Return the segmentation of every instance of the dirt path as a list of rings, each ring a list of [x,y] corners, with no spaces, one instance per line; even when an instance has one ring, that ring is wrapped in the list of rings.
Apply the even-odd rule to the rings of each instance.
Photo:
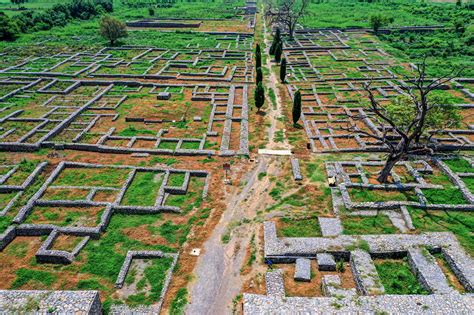
[[[267,38],[268,35],[272,35],[268,31],[265,22],[264,25],[264,39],[266,48],[264,53],[267,55],[265,67],[269,70],[270,75],[266,81],[267,89],[266,97],[268,106],[267,107],[268,109],[267,114],[271,124],[268,128],[268,137],[269,141],[265,148],[268,149],[292,149],[287,139],[286,134],[286,130],[282,128],[283,134],[283,142],[275,142],[275,135],[278,130],[279,117],[283,116],[283,109],[282,111],[283,102],[278,88],[279,80],[275,74],[272,70],[272,59],[269,54],[269,47],[271,46],[271,42]],[[274,92],[276,97],[276,107],[275,109],[268,95],[268,92],[271,88]]]
[[[245,223],[241,220],[251,221],[256,215],[258,209],[265,205],[265,196],[268,197],[267,188],[270,184],[267,179],[259,180],[257,175],[262,172],[273,172],[277,171],[274,158],[268,157],[261,157],[251,171],[246,174],[246,184],[242,189],[234,188],[231,194],[225,199],[228,206],[210,238],[205,244],[203,254],[199,257],[195,273],[196,279],[190,292],[190,302],[186,310],[186,314],[222,314],[231,313],[232,301],[238,294],[242,285],[240,270],[244,262],[246,250],[256,226],[253,222]],[[222,241],[222,236],[228,233],[228,229],[233,227],[230,241],[226,245]]]
[[[253,222],[259,210],[263,209],[273,201],[268,194],[272,184],[268,176],[259,179],[258,174],[265,172],[269,175],[279,176],[281,171],[281,157],[265,156],[259,156],[257,162],[245,176],[243,180],[246,184],[242,187],[237,187],[238,183],[234,183],[234,186],[229,187],[225,202],[228,205],[219,222],[204,245],[203,251],[198,259],[195,271],[195,279],[190,285],[190,298],[186,310],[186,314],[227,314],[232,313],[233,299],[239,294],[245,277],[241,275],[240,270],[245,262],[246,254],[252,235],[256,233],[260,224]],[[284,133],[283,142],[274,142],[275,135],[278,130],[279,118],[282,114],[282,101],[279,94],[277,77],[272,73],[270,56],[264,66],[269,69],[270,77],[266,80],[267,92],[270,87],[275,92],[277,103],[275,109],[272,105],[267,93],[268,110],[266,114],[271,124],[267,129],[268,143],[265,149],[292,149]],[[226,245],[222,240],[223,235],[228,235],[232,230],[230,240]],[[266,46],[270,44],[265,38]],[[267,48],[264,53],[268,54]]]

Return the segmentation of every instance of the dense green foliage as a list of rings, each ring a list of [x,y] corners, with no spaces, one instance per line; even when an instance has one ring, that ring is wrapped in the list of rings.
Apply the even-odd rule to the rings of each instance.
[[[427,60],[428,66],[427,71],[428,75],[438,76],[445,74],[454,68],[463,67],[462,77],[470,77],[474,75],[474,26],[470,25],[466,29],[458,31],[453,30],[449,31],[438,31],[421,33],[411,32],[393,32],[390,34],[379,35],[381,39],[391,45],[394,49],[390,52],[396,56],[401,58],[408,62],[416,62],[427,56]]]
[[[473,21],[473,13],[468,6],[463,6],[459,7],[451,3],[435,3],[427,1],[387,0],[360,1],[348,0],[313,0],[309,8],[309,12],[301,22],[307,27],[340,27],[344,28],[355,27],[370,27],[370,16],[379,14],[388,20],[385,26],[392,27],[396,26],[417,25],[428,25],[453,24],[454,19],[458,18],[462,18],[467,21]]]
[[[15,16],[10,19],[6,18],[0,19],[0,29],[4,29],[6,28],[11,32],[16,32],[18,30],[23,33],[32,32],[42,30],[48,30],[55,26],[64,26],[70,21],[74,19],[87,20],[91,18],[104,13],[113,11],[112,0],[73,0],[72,2],[64,4],[60,3],[43,12],[27,11]],[[10,40],[15,38],[10,36],[6,36],[4,31],[0,40]]]
[[[292,115],[293,123],[295,126],[298,122],[300,118],[302,109],[301,101],[302,101],[301,97],[301,93],[298,89],[295,94],[293,104]]]
[[[103,16],[100,22],[100,32],[101,36],[108,40],[112,46],[119,39],[127,36],[128,35],[125,23],[122,22],[113,17],[109,16]]]
[[[286,58],[284,58],[281,60],[280,69],[280,79],[282,83],[285,83],[286,77],[287,63]]]
[[[264,91],[264,88],[262,82],[259,82],[255,90],[254,95],[255,104],[259,112],[265,101]]]

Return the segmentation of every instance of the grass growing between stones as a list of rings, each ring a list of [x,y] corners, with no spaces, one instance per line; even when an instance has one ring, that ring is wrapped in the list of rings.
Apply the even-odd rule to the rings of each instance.
[[[394,234],[398,232],[398,231],[393,225],[388,217],[384,215],[378,214],[377,216],[369,217],[363,217],[349,216],[342,218],[342,224],[344,229],[342,233],[349,235],[379,234]]]
[[[444,163],[449,166],[452,171],[462,173],[469,173],[473,171],[473,169],[468,161],[464,159],[459,158],[457,159],[453,159],[443,160]]]
[[[115,281],[117,277],[126,255],[128,249],[141,250],[162,250],[168,252],[172,251],[169,247],[158,245],[146,245],[137,240],[130,238],[123,233],[123,229],[133,227],[137,227],[144,224],[151,224],[158,220],[159,216],[149,215],[134,216],[130,215],[115,214],[112,218],[106,234],[96,242],[91,242],[85,247],[84,251],[87,257],[87,263],[83,266],[82,271],[90,273],[109,280],[110,281]]]
[[[470,212],[454,211],[425,210],[419,209],[409,208],[413,223],[416,229],[421,232],[438,232],[449,231],[455,234],[461,244],[471,256],[474,256],[474,236],[472,231],[474,231],[474,217]]]
[[[317,217],[311,218],[304,218],[300,219],[288,218],[281,218],[279,222],[277,230],[279,237],[320,237],[322,236],[320,228]]]
[[[124,197],[122,203],[128,205],[150,206],[154,206],[157,195],[159,189],[163,180],[164,173],[145,172],[137,172],[131,184],[127,190]]]
[[[413,191],[394,191],[376,190],[362,189],[352,188],[348,190],[351,198],[354,202],[374,202],[397,201],[418,201],[417,197]]]
[[[21,268],[16,271],[16,278],[11,287],[11,289],[19,289],[23,286],[31,282],[34,282],[45,289],[47,289],[56,281],[57,277],[53,274],[49,272],[29,269],[25,268]]]
[[[154,302],[158,301],[166,279],[166,275],[172,264],[172,258],[167,257],[165,258],[153,259],[150,265],[145,268],[141,279],[136,282],[136,286],[138,293],[127,297],[127,304],[131,306],[146,305],[150,305]]]
[[[400,260],[374,260],[375,266],[385,290],[385,294],[428,294],[428,291],[422,288],[417,279],[410,269],[407,258]]]
[[[452,186],[453,187],[446,187],[443,189],[424,189],[423,192],[429,204],[465,204],[468,202],[464,198],[460,190],[456,187]]]
[[[170,310],[170,314],[176,314],[176,315],[180,314],[184,314],[185,307],[188,302],[187,300],[188,292],[186,288],[180,288],[177,293],[175,297],[171,303]]]

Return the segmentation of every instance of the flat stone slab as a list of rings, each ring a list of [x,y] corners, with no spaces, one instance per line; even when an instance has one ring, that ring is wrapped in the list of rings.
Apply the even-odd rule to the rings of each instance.
[[[300,181],[304,178],[303,177],[301,173],[299,164],[299,160],[294,158],[291,158],[291,163],[293,174],[294,180],[299,181]]]
[[[318,265],[318,269],[321,271],[335,271],[336,269],[336,262],[333,256],[333,255],[326,253],[318,253],[316,256],[317,261]]]
[[[311,260],[306,258],[297,258],[296,261],[295,271],[294,278],[297,281],[302,281],[309,282],[311,279]]]
[[[272,155],[287,156],[291,156],[292,154],[291,150],[275,150],[263,149],[259,149],[258,152],[258,154],[265,155]]]
[[[318,217],[318,219],[321,230],[323,237],[332,237],[341,235],[343,231],[343,226],[342,228],[341,220],[338,218],[332,218]]]
[[[172,95],[168,92],[160,92],[159,94],[158,92],[157,99],[160,100],[169,100],[171,96]]]

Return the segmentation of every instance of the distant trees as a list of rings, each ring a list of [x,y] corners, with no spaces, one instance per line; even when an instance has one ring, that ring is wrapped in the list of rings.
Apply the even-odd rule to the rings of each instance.
[[[18,5],[18,9],[20,9],[21,5],[22,4],[27,2],[29,0],[10,0],[11,2],[12,3]]]
[[[282,42],[280,41],[277,45],[275,49],[275,61],[278,63],[280,63],[281,59],[282,51],[283,47],[282,46]]]
[[[150,7],[148,8],[149,16],[154,16],[155,15],[155,11],[153,7]]]
[[[104,16],[100,21],[100,34],[109,41],[111,45],[115,44],[116,40],[128,36],[125,23],[122,22],[117,19],[110,16]]]
[[[301,101],[302,101],[301,96],[301,92],[298,90],[297,90],[294,96],[292,112],[293,125],[296,126],[301,116],[301,106],[302,108]]]
[[[394,18],[392,17],[387,17],[377,13],[378,14],[374,14],[369,17],[369,23],[375,34],[378,34],[379,29],[383,26],[394,21]]]
[[[287,28],[289,37],[293,38],[295,28],[299,20],[305,15],[306,15],[308,6],[309,6],[310,0],[281,0],[280,7],[278,13],[278,18],[280,22],[284,24]]]
[[[255,104],[259,112],[261,108],[264,104],[265,100],[263,83],[261,82],[259,82],[255,90],[254,95]]]
[[[112,0],[74,0],[70,2],[58,3],[51,8],[43,11],[33,11],[27,10],[8,19],[4,18],[0,18],[0,29],[2,29],[4,34],[10,34],[14,33],[16,38],[21,33],[32,32],[42,30],[48,30],[55,26],[63,26],[73,19],[80,19],[85,20],[106,12],[113,12],[113,6]],[[11,36],[0,36],[1,40],[10,40]]]
[[[282,58],[280,65],[280,79],[282,83],[285,83],[286,79],[286,71],[287,63],[286,58]]]
[[[0,12],[0,40],[9,41],[15,40],[19,33],[19,28],[17,24],[9,17],[2,12]]]
[[[275,50],[278,44],[281,43],[281,33],[279,28],[276,28],[275,35],[273,36],[273,40],[269,50],[269,54],[271,55],[275,55]]]
[[[369,17],[369,23],[375,34],[378,34],[379,29],[381,28],[384,23],[385,18],[380,14],[374,14]]]

